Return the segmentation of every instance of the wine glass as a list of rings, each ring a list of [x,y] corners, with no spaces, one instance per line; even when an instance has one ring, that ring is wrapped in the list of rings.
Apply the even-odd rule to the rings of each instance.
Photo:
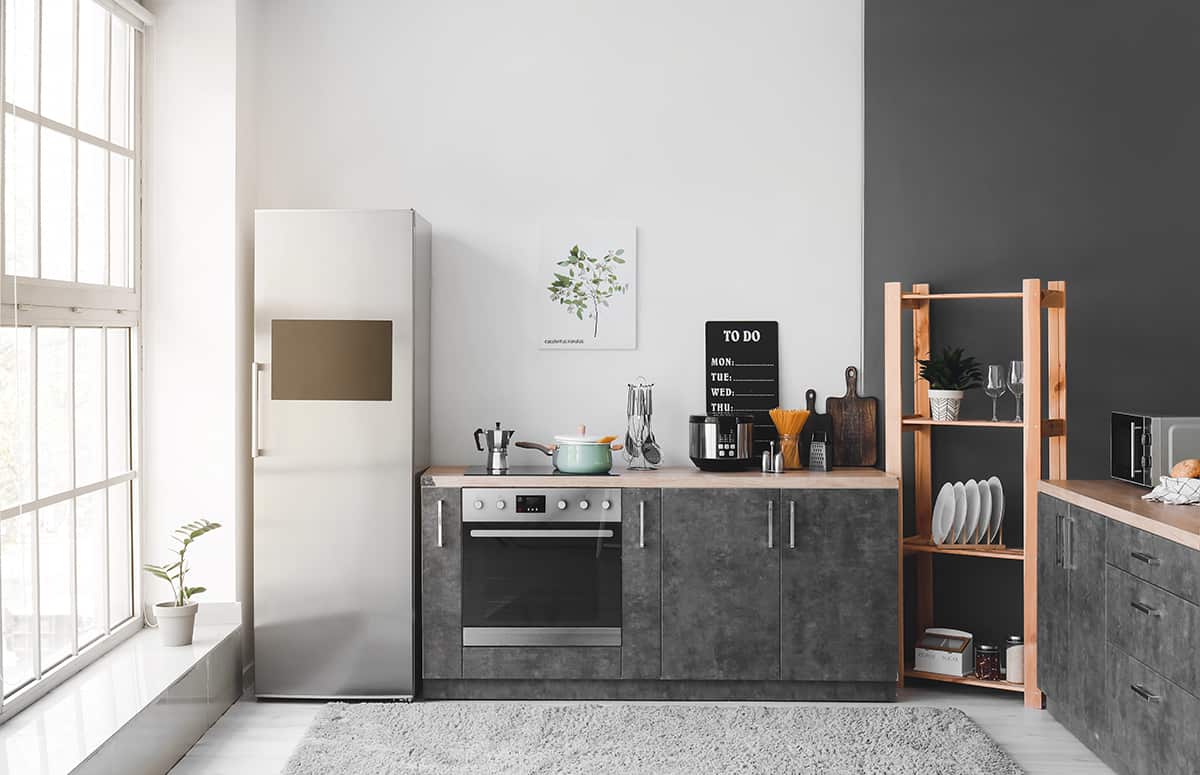
[[[986,394],[993,400],[993,413],[992,422],[998,422],[997,409],[997,400],[1005,394],[1006,388],[1005,379],[1002,365],[998,364],[993,364],[988,366],[987,379],[985,390]]]
[[[1017,410],[1015,420],[1017,422],[1023,422],[1021,415],[1023,389],[1024,385],[1024,374],[1023,361],[1013,360],[1010,364],[1008,378],[1008,387],[1011,393],[1015,396],[1017,404]]]

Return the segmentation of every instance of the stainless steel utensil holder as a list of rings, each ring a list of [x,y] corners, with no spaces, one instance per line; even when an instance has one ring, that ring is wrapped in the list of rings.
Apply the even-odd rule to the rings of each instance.
[[[624,444],[623,454],[629,470],[656,470],[658,464],[661,460],[661,454],[654,436],[651,423],[653,404],[652,388],[654,383],[647,383],[639,376],[637,384],[627,384],[627,429]]]

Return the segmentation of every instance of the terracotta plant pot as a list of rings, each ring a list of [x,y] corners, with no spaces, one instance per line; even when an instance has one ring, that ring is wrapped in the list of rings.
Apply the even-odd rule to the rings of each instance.
[[[189,645],[193,642],[195,619],[198,608],[198,603],[192,602],[180,607],[173,602],[161,602],[153,607],[164,646],[184,646]]]
[[[964,397],[964,390],[940,390],[930,389],[928,393],[930,402],[930,415],[932,420],[941,422],[954,421],[958,420],[961,404]]]

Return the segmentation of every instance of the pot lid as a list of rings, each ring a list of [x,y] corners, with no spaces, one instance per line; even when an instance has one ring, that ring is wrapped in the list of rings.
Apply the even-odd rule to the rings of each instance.
[[[601,444],[604,437],[599,435],[592,434],[592,435],[587,434],[587,429],[585,425],[579,425],[575,434],[561,435],[556,435],[553,440],[559,444]]]

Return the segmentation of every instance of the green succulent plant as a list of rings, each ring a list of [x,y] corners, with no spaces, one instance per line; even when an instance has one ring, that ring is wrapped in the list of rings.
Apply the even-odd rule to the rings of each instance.
[[[175,549],[178,559],[172,563],[163,565],[145,564],[144,570],[154,576],[168,582],[172,588],[173,602],[176,606],[188,605],[192,596],[206,591],[206,587],[200,586],[189,587],[185,585],[185,577],[188,570],[186,563],[186,553],[189,546],[199,537],[220,527],[222,524],[201,519],[181,526],[173,531],[172,539],[178,542],[179,546]]]
[[[964,356],[964,349],[945,347],[940,355],[926,360],[918,360],[920,367],[920,377],[928,382],[931,388],[937,390],[969,390],[982,386],[982,369],[974,357]]]
[[[614,264],[626,264],[623,249],[608,252],[603,258],[591,257],[576,244],[564,259],[556,263],[563,271],[555,271],[552,283],[547,287],[551,300],[567,307],[567,312],[582,321],[586,316],[594,320],[593,337],[597,337],[600,308],[609,306],[609,299],[618,294],[625,294],[629,287],[629,283],[621,283]]]

